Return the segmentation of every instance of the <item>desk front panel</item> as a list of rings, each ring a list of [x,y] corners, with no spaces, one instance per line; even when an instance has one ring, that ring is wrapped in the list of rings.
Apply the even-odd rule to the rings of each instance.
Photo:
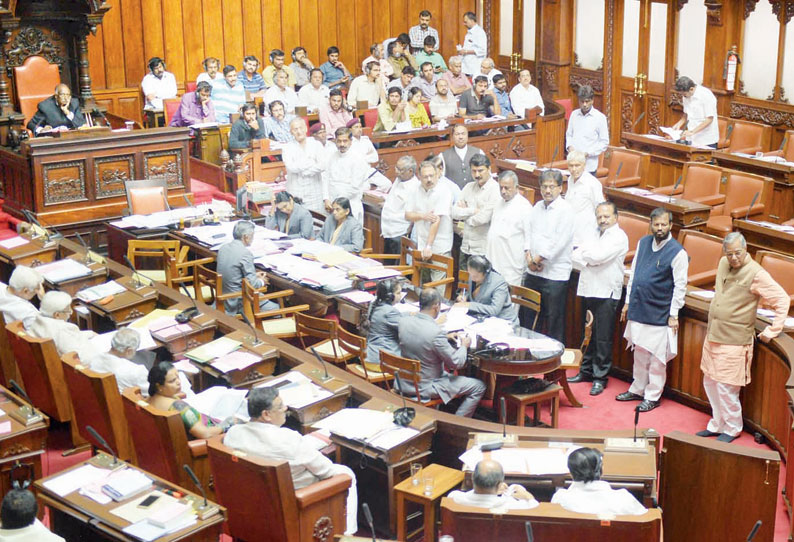
[[[625,133],[624,137],[627,148],[647,153],[651,155],[649,172],[644,184],[649,189],[654,187],[674,185],[677,179],[682,173],[684,164],[688,162],[706,162],[711,160],[713,149],[703,149],[676,143],[670,140],[660,140],[640,134]]]

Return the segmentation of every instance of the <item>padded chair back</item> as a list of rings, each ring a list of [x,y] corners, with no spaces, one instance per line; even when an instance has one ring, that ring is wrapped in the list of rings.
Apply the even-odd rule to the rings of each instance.
[[[609,160],[609,171],[606,178],[601,181],[606,186],[635,186],[641,184],[642,176],[641,165],[644,153],[627,149],[619,148],[612,148]]]
[[[185,86],[186,92],[195,92],[197,87],[197,82],[193,81],[185,82]]]
[[[70,396],[67,388],[63,385],[64,379],[63,367],[52,339],[42,339],[34,337],[27,333],[21,321],[16,321],[6,325],[9,340],[15,358],[20,361],[18,365],[24,384],[26,392],[34,406],[55,420],[62,422],[70,422],[72,415],[72,408]]]
[[[75,352],[70,352],[62,357],[63,371],[70,396],[80,399],[73,402],[73,415],[80,435],[95,448],[105,448],[86,430],[86,426],[91,426],[110,446],[123,461],[135,461],[134,451],[115,376],[111,373],[97,373],[82,365]]]
[[[722,257],[722,238],[692,230],[682,229],[679,234],[679,241],[689,256],[688,280],[690,284],[699,286],[713,284],[720,258]]]
[[[618,217],[618,223],[620,227],[626,234],[628,238],[629,250],[624,260],[625,263],[630,263],[633,259],[637,244],[641,238],[650,233],[650,219],[644,216],[619,210]]]
[[[14,77],[16,93],[21,113],[25,118],[25,124],[29,121],[35,113],[40,102],[54,95],[55,87],[61,82],[59,70],[57,64],[51,64],[43,57],[35,55],[27,58],[22,65],[14,68]]]
[[[794,296],[794,257],[784,255],[774,252],[761,250],[756,252],[755,259],[770,275],[790,296]]]
[[[364,126],[372,128],[376,126],[378,118],[378,113],[377,109],[368,109],[363,112],[364,120]]]
[[[729,146],[730,141],[727,136],[727,128],[732,119],[730,119],[722,116],[718,116],[718,128],[719,132],[718,149],[723,149]]]
[[[733,153],[737,152],[753,154],[764,150],[764,140],[768,133],[769,128],[763,124],[747,121],[733,120],[733,129],[731,134],[727,151]]]
[[[144,215],[167,210],[169,209],[167,198],[168,188],[166,178],[153,178],[144,180],[125,181],[125,188],[129,210],[131,215],[140,214]]]
[[[166,126],[169,126],[173,117],[178,110],[181,103],[181,98],[176,98],[174,99],[167,99],[163,100],[164,107],[165,123]]]
[[[782,156],[785,160],[790,162],[794,162],[794,130],[787,130],[784,135],[784,139],[782,143]]]
[[[562,106],[565,111],[565,117],[566,121],[569,120],[573,110],[572,100],[569,97],[564,99],[556,99],[555,102]]]
[[[756,194],[759,195],[754,204],[754,207],[761,206],[764,200],[763,196],[764,182],[762,177],[756,175],[734,171],[730,171],[727,181],[725,193],[726,197],[722,212],[720,214],[727,216],[737,208],[749,206]]]
[[[682,174],[683,189],[682,198],[687,200],[694,201],[711,196],[719,195],[720,191],[721,181],[723,177],[723,169],[717,166],[701,163],[690,162],[685,164]]]

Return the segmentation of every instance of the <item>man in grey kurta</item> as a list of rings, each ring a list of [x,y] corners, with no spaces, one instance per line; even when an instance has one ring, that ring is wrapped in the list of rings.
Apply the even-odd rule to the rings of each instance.
[[[441,398],[445,404],[457,397],[464,397],[456,412],[457,415],[471,417],[486,390],[485,384],[478,379],[450,374],[450,372],[464,367],[467,356],[467,349],[471,341],[467,336],[458,337],[454,334],[447,335],[436,322],[440,310],[441,296],[435,289],[424,289],[419,296],[420,312],[412,316],[401,318],[399,325],[399,337],[402,356],[421,361],[421,380],[419,384],[419,393],[423,400]],[[402,391],[408,394],[413,392],[414,388],[403,381]],[[461,341],[457,349],[452,347],[449,342],[450,338]]]
[[[219,248],[217,259],[217,271],[222,277],[222,294],[241,292],[243,279],[247,279],[254,288],[262,288],[266,283],[266,274],[256,271],[254,264],[254,257],[249,248],[253,241],[255,225],[249,221],[239,221],[233,229],[233,240]],[[242,312],[242,297],[235,297],[224,301],[224,309],[227,314],[234,315]],[[278,305],[271,301],[266,301],[260,305],[260,310],[264,311],[277,309]]]

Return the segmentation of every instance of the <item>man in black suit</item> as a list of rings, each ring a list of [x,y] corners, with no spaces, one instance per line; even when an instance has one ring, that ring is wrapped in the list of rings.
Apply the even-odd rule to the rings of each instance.
[[[84,116],[80,109],[79,99],[72,97],[69,87],[64,84],[58,84],[55,89],[55,94],[39,103],[36,112],[27,125],[28,129],[36,135],[45,135],[49,132],[57,130],[66,130],[78,128],[86,122]]]

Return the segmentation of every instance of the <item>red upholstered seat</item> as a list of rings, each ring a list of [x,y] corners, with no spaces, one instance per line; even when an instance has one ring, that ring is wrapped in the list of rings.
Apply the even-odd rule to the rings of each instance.
[[[176,98],[163,100],[164,105],[165,123],[166,127],[170,125],[171,120],[178,110],[182,100],[178,97]]]
[[[649,233],[650,226],[650,222],[649,218],[639,215],[623,211],[618,212],[618,223],[620,227],[627,235],[629,243],[629,250],[624,259],[625,264],[630,264],[634,257],[637,244],[641,238]]]
[[[569,97],[564,99],[557,99],[554,101],[564,108],[565,112],[565,117],[566,121],[569,119],[573,109],[572,101]]]
[[[643,180],[643,176],[647,174],[650,158],[648,154],[628,149],[620,148],[610,148],[601,156],[608,155],[604,160],[608,160],[608,170],[607,175],[599,179],[604,186],[615,187],[619,188],[633,186],[639,186]]]
[[[377,109],[368,109],[363,112],[364,118],[364,126],[374,128],[377,123],[378,115]]]
[[[29,121],[37,110],[38,103],[54,95],[55,88],[61,81],[58,66],[50,63],[44,58],[40,56],[29,56],[22,65],[14,68],[15,85],[20,109],[25,118],[25,124]]]
[[[193,92],[196,90],[197,86],[197,82],[193,81],[189,82],[186,82],[185,87],[185,91],[188,92]]]
[[[209,203],[214,199],[227,201],[233,204],[236,202],[234,194],[225,193],[220,191],[214,186],[204,182],[195,179],[191,179],[191,192],[193,195],[194,204]]]
[[[717,271],[717,267],[722,254],[722,239],[701,232],[689,230],[682,230],[679,234],[679,240],[689,256],[688,285],[709,288],[713,286]]]

